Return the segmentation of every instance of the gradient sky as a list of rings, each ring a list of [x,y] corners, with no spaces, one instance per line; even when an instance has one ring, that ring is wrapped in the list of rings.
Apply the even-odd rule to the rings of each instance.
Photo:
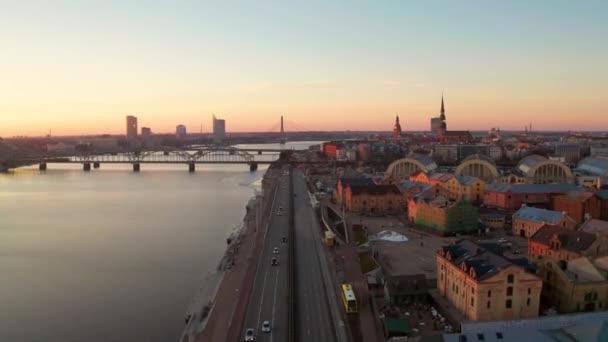
[[[178,123],[187,124],[189,131],[210,130],[211,113],[226,119],[228,131],[277,130],[280,114],[286,115],[288,130],[328,130],[341,129],[390,130],[396,113],[400,114],[404,130],[429,130],[429,119],[438,114],[442,90],[446,98],[448,129],[521,129],[530,121],[536,129],[608,130],[608,1],[334,1],[164,1],[51,1],[0,1],[0,136],[46,134],[50,128],[54,135],[74,134],[123,133],[126,114],[138,115],[140,126],[150,126],[154,132],[171,132]]]

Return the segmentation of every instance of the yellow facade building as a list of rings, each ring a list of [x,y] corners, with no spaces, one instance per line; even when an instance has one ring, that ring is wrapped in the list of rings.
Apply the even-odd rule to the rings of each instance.
[[[524,319],[538,317],[542,283],[541,278],[495,253],[468,240],[464,240],[454,244],[442,247],[438,252],[436,256],[438,274],[437,281],[437,287],[440,294],[444,297],[469,320],[482,321]]]
[[[557,261],[550,258],[544,258],[538,261],[540,273],[543,280],[543,300],[549,306],[554,306],[559,313],[567,313],[597,311],[605,310],[608,303],[608,281],[606,277],[606,272],[592,262],[586,257],[583,257],[568,261]]]

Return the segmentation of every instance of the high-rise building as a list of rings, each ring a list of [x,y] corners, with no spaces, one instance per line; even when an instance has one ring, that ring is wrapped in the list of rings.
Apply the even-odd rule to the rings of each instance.
[[[187,134],[186,127],[187,126],[179,124],[181,125],[176,126],[176,135],[178,138],[185,137]]]
[[[213,117],[213,139],[214,143],[220,143],[225,139],[226,135],[225,120],[221,119],[217,119],[214,115]]]
[[[433,117],[435,118],[431,118],[431,134],[435,136],[438,136],[440,131],[442,122],[440,117]]]
[[[147,138],[151,136],[152,132],[151,133],[151,128],[147,127],[142,127],[141,130],[141,134],[142,138]]]
[[[126,127],[127,125],[126,138],[129,140],[138,138],[137,137],[137,117],[130,115],[126,117]]]

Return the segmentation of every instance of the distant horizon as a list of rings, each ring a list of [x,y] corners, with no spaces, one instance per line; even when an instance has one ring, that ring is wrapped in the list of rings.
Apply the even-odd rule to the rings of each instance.
[[[396,114],[400,115],[403,130],[428,130],[430,119],[439,114],[442,93],[445,97],[448,130],[484,130],[490,127],[519,131],[529,124],[548,130],[608,130],[608,113],[603,99],[608,78],[608,45],[599,43],[608,35],[608,1],[573,2],[564,0],[531,3],[523,0],[481,3],[476,1],[378,2],[355,1],[348,4],[312,1],[303,3],[263,2],[209,3],[160,1],[148,7],[121,1],[90,1],[85,3],[59,2],[30,5],[25,2],[8,3],[0,15],[5,29],[0,31],[4,54],[0,62],[0,93],[1,136],[43,136],[50,130],[59,135],[78,135],[98,131],[120,134],[125,130],[125,115],[138,115],[139,124],[163,133],[182,123],[193,131],[210,130],[211,114],[226,119],[228,132],[275,131],[281,114],[286,116],[288,130],[390,130]]]
[[[542,134],[559,133],[579,133],[583,134],[587,133],[596,134],[601,133],[608,134],[608,130],[542,130],[544,129],[530,131],[518,130],[505,130],[501,129],[500,132],[508,134],[521,133],[538,133]],[[392,135],[392,130],[304,130],[300,131],[286,131],[285,134],[304,133],[344,133],[348,132],[357,133],[380,133]],[[123,133],[94,133],[90,134],[58,135],[51,135],[50,138],[57,138],[96,137],[101,137],[105,136],[114,137],[122,137],[127,136]],[[226,135],[235,134],[279,134],[279,131],[227,131]],[[18,135],[16,136],[0,136],[0,138],[7,139],[30,138],[48,138],[48,135]],[[187,132],[187,136],[206,135],[212,135],[212,132],[206,131],[201,132]],[[432,133],[428,130],[402,130],[402,134],[413,133]],[[156,132],[152,131],[152,135],[175,135],[175,132]],[[491,128],[486,130],[468,130],[472,133],[485,133],[491,131]],[[138,131],[138,137],[141,137],[141,133]]]

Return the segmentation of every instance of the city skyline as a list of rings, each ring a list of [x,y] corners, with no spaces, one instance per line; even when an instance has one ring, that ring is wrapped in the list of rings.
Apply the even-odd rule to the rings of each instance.
[[[367,4],[359,1],[349,6],[313,2],[287,8],[271,4],[159,4],[145,8],[116,2],[81,5],[68,4],[40,5],[35,9],[23,4],[8,4],[2,20],[9,29],[1,32],[5,52],[0,71],[4,75],[0,85],[4,99],[0,104],[3,119],[0,136],[45,135],[51,129],[54,135],[124,134],[124,116],[137,115],[141,126],[151,127],[154,132],[171,132],[181,123],[193,131],[211,131],[208,118],[214,113],[230,123],[230,132],[277,130],[280,115],[286,115],[286,130],[389,130],[398,113],[403,131],[429,131],[429,119],[438,115],[441,95],[444,91],[451,130],[487,130],[494,126],[506,130],[522,130],[531,121],[535,130],[606,130],[606,119],[601,90],[608,79],[608,69],[601,61],[608,59],[608,48],[599,43],[608,31],[601,15],[608,5],[601,2],[572,3],[561,1],[546,6],[519,1],[506,4],[466,2],[455,8],[442,1],[421,5],[404,3]]]

